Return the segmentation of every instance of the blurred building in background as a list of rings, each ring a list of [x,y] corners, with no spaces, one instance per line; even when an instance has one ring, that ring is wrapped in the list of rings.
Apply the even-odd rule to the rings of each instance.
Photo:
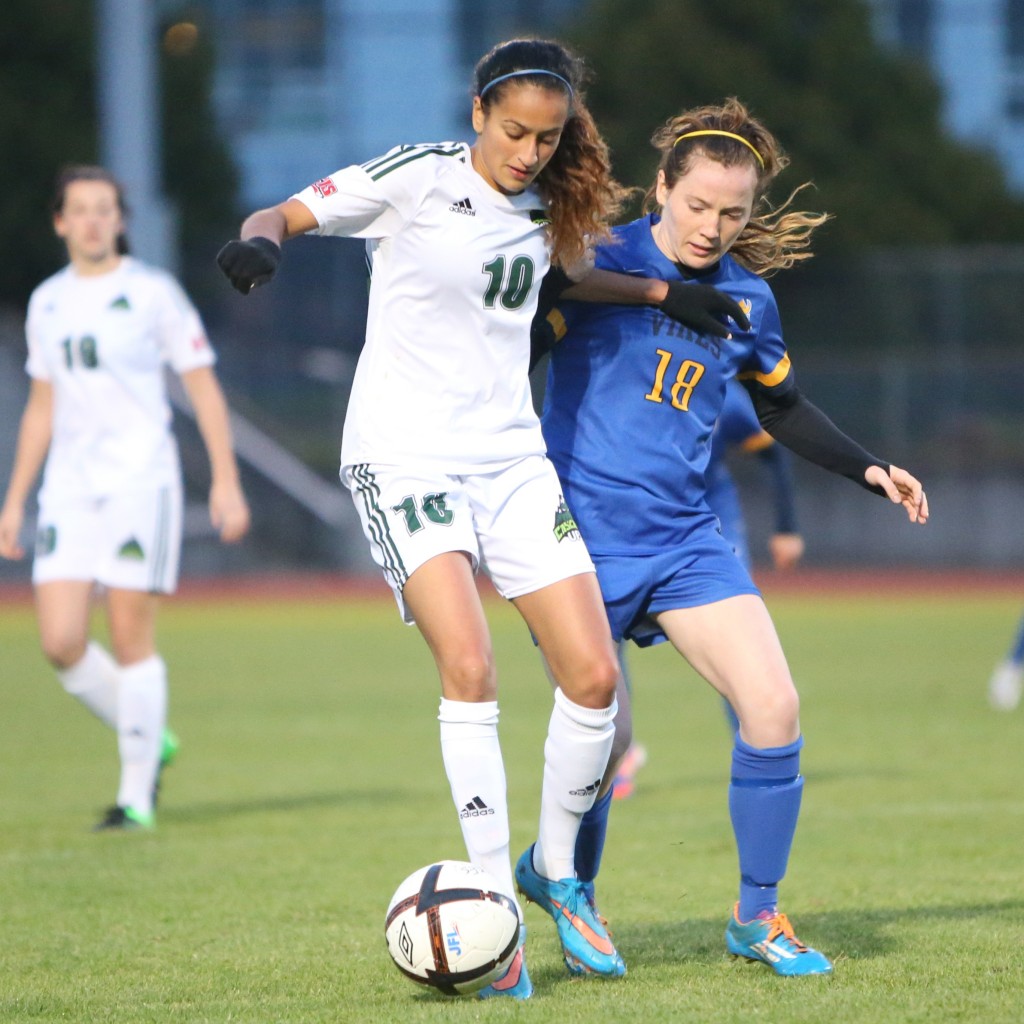
[[[814,467],[797,463],[798,501],[810,564],[1024,567],[1024,534],[1017,525],[1024,502],[1024,338],[1020,305],[1024,284],[1024,238],[1020,246],[867,251],[839,266],[814,262],[798,275],[777,279],[788,341],[804,392],[868,448],[922,476],[932,499],[933,520],[925,530],[911,529],[882,501]],[[281,201],[316,178],[405,142],[469,138],[471,67],[493,44],[516,34],[553,34],[587,7],[588,0],[204,0],[218,58],[214,102],[241,173],[243,212]],[[205,468],[194,427],[185,415],[178,423],[190,494],[190,533],[182,564],[185,575],[303,567],[374,573],[350,502],[337,483],[338,450],[348,390],[363,337],[366,291],[362,242],[305,238],[291,241],[274,285],[242,299],[223,283],[201,309],[221,359],[219,371],[235,410],[245,418],[243,464],[255,513],[253,542],[231,550],[214,542],[204,517]],[[1024,0],[870,0],[878,37],[931,63],[944,90],[944,114],[952,132],[999,155],[1011,181],[1024,192]],[[0,322],[0,385],[0,433],[13,440],[25,390],[19,323]],[[753,547],[761,551],[770,526],[770,498],[759,475],[739,464]],[[28,579],[28,565],[0,564],[0,579]],[[14,444],[0,451],[0,475],[5,479]]]
[[[218,55],[216,104],[242,170],[244,201],[252,207],[274,202],[332,169],[371,158],[402,142],[460,140],[469,134],[468,103],[473,63],[492,45],[514,30],[545,31],[581,4],[581,0],[210,0]]]
[[[999,158],[1016,190],[1024,192],[1024,0],[870,0],[874,9],[876,30],[882,40],[920,57],[930,65],[943,90],[945,122],[953,134],[966,141],[990,149]]]

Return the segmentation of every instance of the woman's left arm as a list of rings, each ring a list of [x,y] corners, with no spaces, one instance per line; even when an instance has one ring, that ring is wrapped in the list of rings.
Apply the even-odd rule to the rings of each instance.
[[[210,462],[211,480],[209,507],[211,523],[219,532],[221,540],[227,543],[235,543],[244,537],[250,527],[250,512],[241,486],[237,462],[234,454],[227,403],[212,367],[201,367],[182,373],[181,379],[191,401]]]

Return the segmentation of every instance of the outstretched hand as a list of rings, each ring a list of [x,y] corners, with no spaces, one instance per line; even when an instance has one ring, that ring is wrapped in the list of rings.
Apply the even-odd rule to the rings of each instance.
[[[865,470],[865,479],[868,484],[881,488],[893,503],[903,505],[907,512],[909,520],[923,525],[927,522],[929,514],[927,498],[920,481],[902,468],[890,464],[888,475],[882,466],[874,465]]]
[[[742,331],[750,330],[749,319],[736,301],[729,296],[710,285],[668,281],[668,294],[658,305],[659,309],[673,319],[701,334],[708,334],[725,339],[731,336],[725,317],[731,318]]]
[[[217,256],[218,266],[228,278],[234,288],[243,294],[248,294],[252,288],[265,283],[271,279],[279,266],[282,254],[281,247],[269,239],[261,236],[257,236],[246,240],[232,240],[221,249]]]

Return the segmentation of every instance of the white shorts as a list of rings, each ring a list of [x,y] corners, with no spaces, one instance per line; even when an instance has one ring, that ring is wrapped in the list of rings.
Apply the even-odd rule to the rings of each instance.
[[[59,580],[92,580],[108,587],[157,593],[172,593],[177,586],[182,534],[182,493],[180,488],[164,487],[145,491],[118,494],[99,499],[83,498],[57,500],[41,497],[32,578],[36,584]]]
[[[475,572],[481,564],[502,596],[510,600],[583,572],[594,572],[594,565],[566,505],[555,470],[546,456],[530,456],[495,471],[456,475],[428,469],[417,470],[369,464],[342,467],[341,478],[351,493],[373,556],[393,590],[404,621],[414,622],[402,599],[403,586],[414,571],[434,555],[460,550],[470,555]]]

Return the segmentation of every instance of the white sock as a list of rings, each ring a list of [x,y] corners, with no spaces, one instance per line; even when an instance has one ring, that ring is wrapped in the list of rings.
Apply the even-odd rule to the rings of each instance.
[[[614,736],[614,721],[618,703],[602,709],[585,708],[572,702],[557,688],[546,742],[539,831],[533,854],[534,867],[541,876],[554,880],[575,877],[574,851],[581,818],[594,802],[607,764]]]
[[[167,680],[166,667],[159,655],[154,655],[141,662],[119,668],[118,741],[121,763],[121,777],[117,803],[145,814],[152,813],[153,790],[159,763],[167,703]]]
[[[77,699],[90,711],[111,728],[117,728],[118,676],[118,667],[112,656],[98,643],[90,641],[82,658],[70,668],[57,670],[57,675],[66,692]]]
[[[498,702],[461,702],[441,698],[439,714],[442,756],[470,862],[489,872],[497,881],[502,892],[516,899],[510,861],[506,779],[497,730]]]

